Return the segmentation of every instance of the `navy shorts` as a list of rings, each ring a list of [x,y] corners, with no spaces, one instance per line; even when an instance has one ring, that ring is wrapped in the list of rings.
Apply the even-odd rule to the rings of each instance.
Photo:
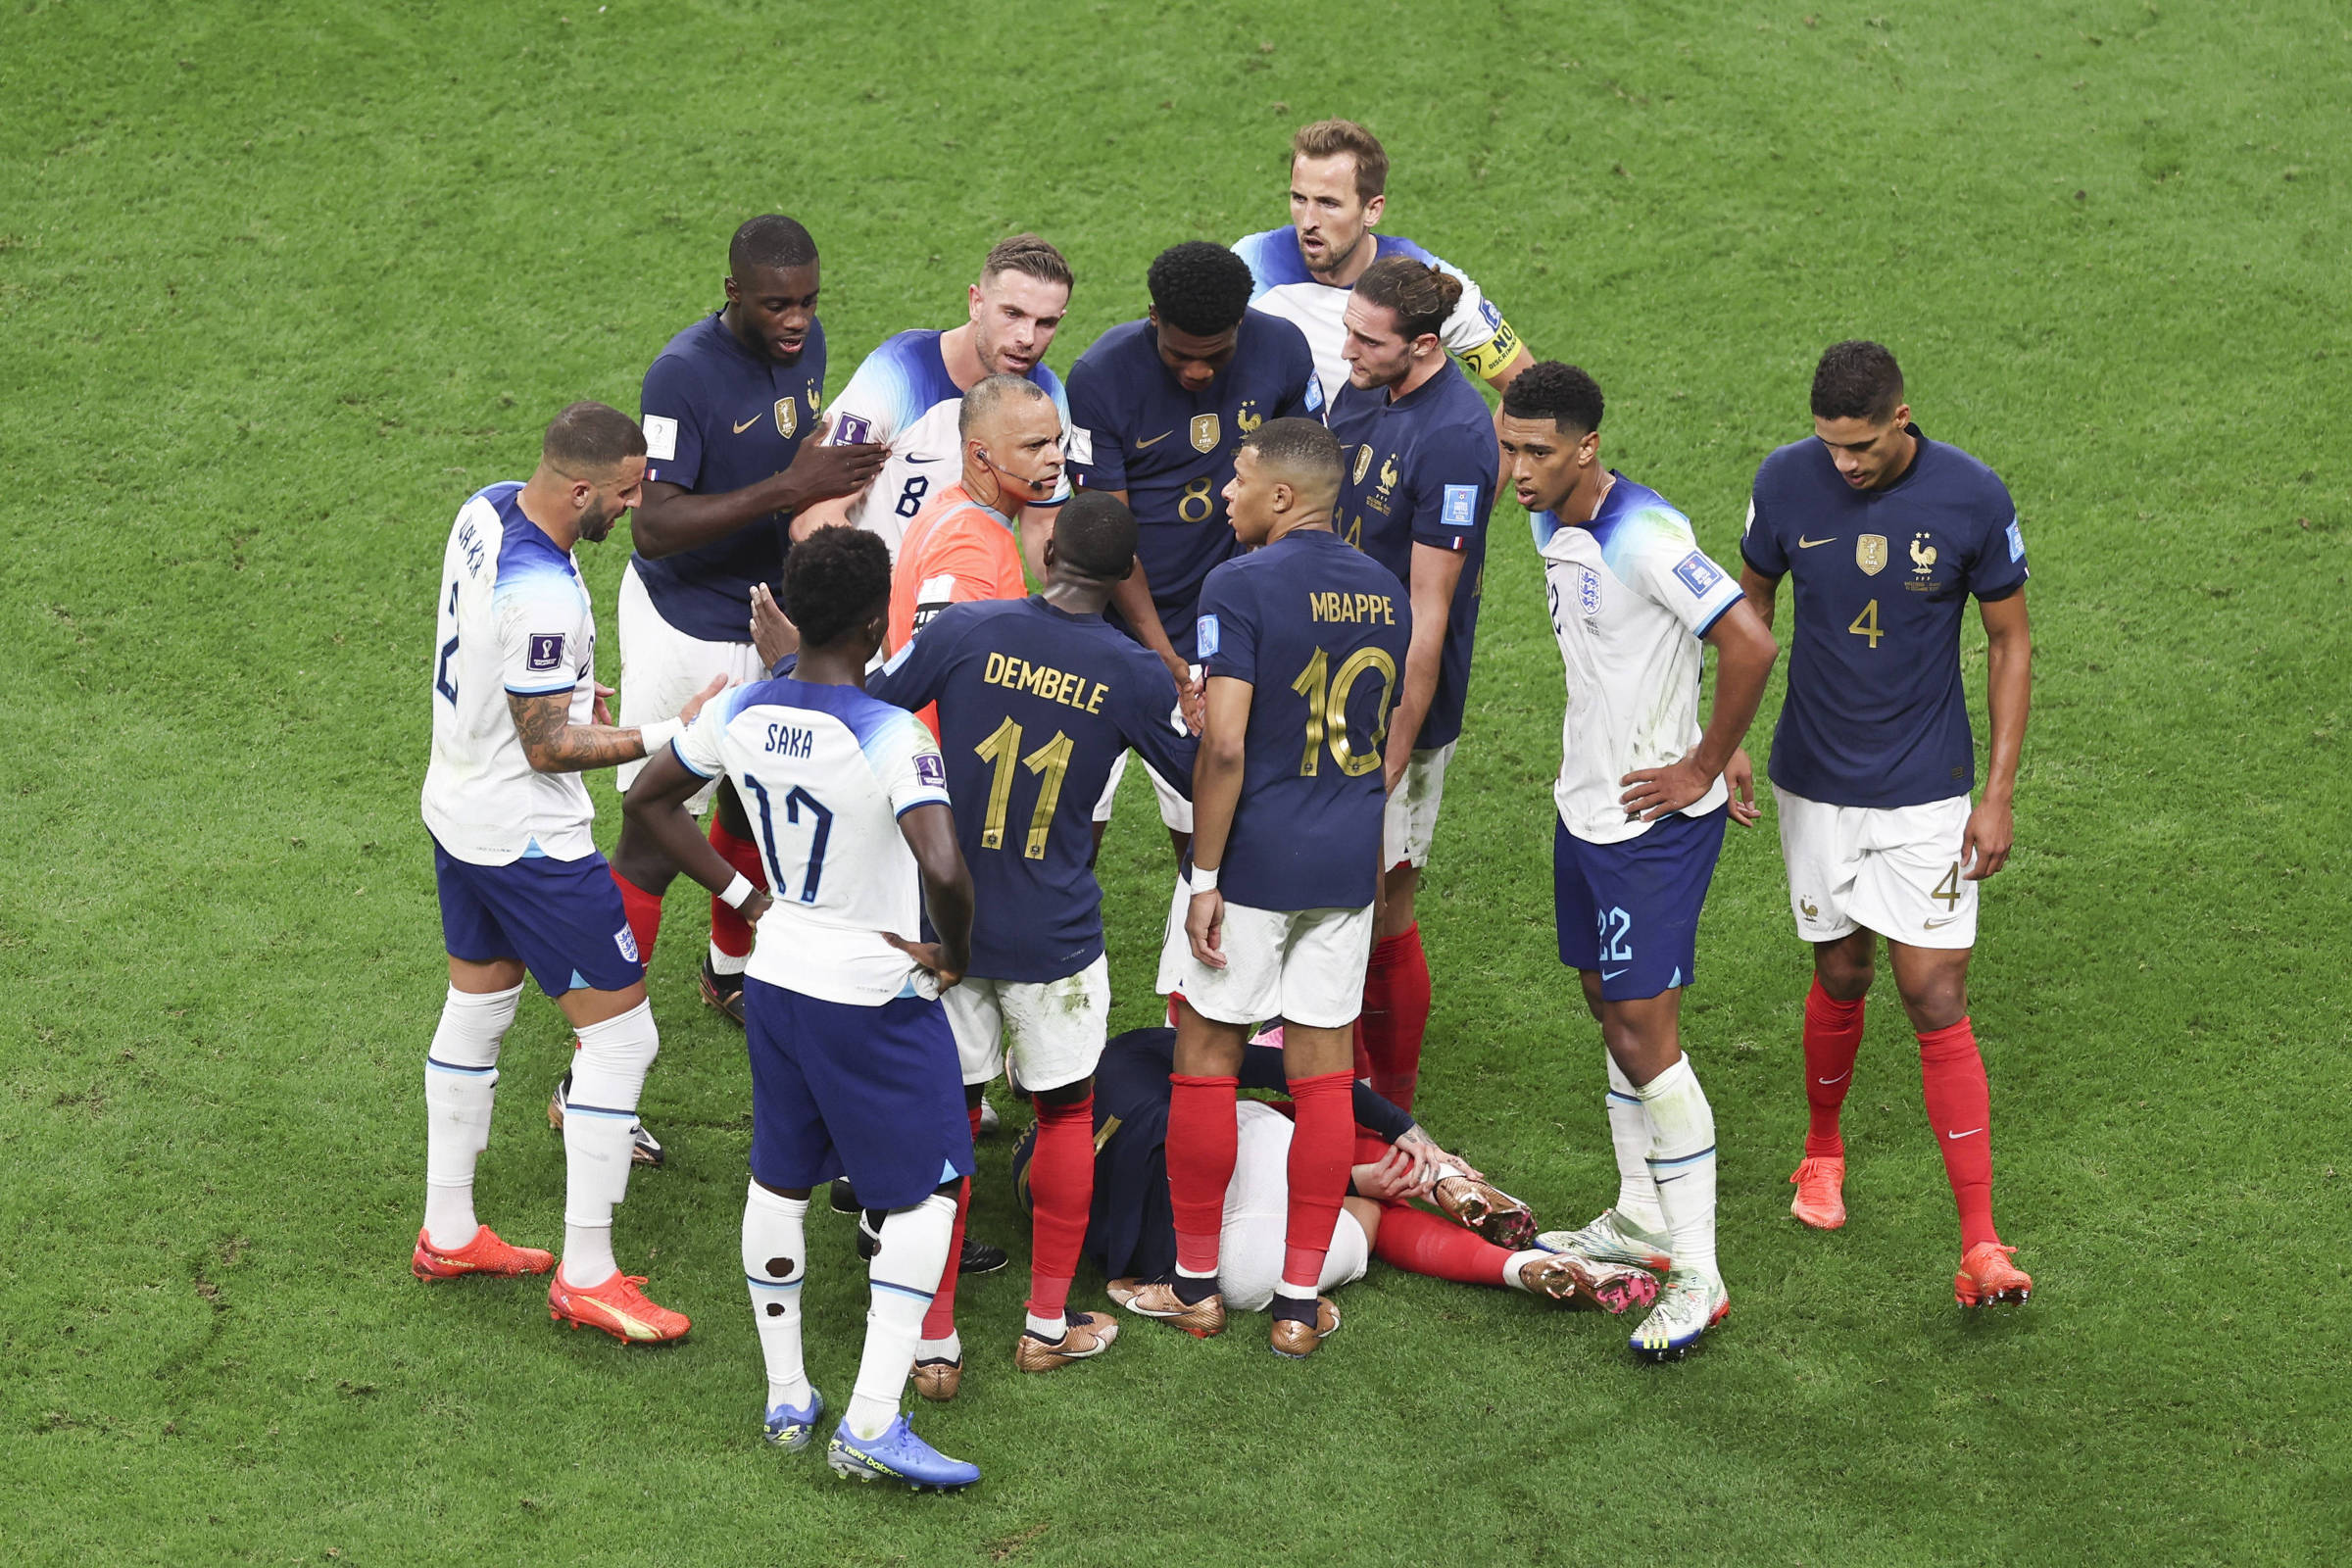
[[[553,998],[577,989],[622,991],[643,982],[644,972],[616,884],[600,853],[569,861],[533,856],[500,866],[478,865],[452,858],[435,840],[434,864],[446,950],[453,958],[479,963],[520,958],[545,993]]]
[[[875,1006],[833,1003],[747,977],[745,1006],[754,1104],[750,1172],[762,1186],[789,1191],[805,1190],[846,1176],[864,1206],[887,1209],[909,1207],[946,1183],[972,1174],[974,1155],[957,1047],[939,1001],[906,995]]]
[[[1581,840],[1555,821],[1555,911],[1560,960],[1567,966],[1599,973],[1604,1001],[1640,1000],[1693,983],[1696,924],[1722,846],[1728,808],[1720,808],[1701,817],[1668,814],[1636,838],[1604,845]]]

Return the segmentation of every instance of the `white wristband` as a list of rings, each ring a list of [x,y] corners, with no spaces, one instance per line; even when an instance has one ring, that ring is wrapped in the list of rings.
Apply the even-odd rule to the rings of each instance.
[[[641,739],[646,756],[650,758],[684,732],[686,725],[680,718],[669,717],[639,726]]]
[[[1219,868],[1205,868],[1195,865],[1190,872],[1189,883],[1191,893],[1196,896],[1218,890]]]
[[[721,902],[731,907],[739,910],[757,889],[748,877],[738,872],[726,888],[717,895]]]

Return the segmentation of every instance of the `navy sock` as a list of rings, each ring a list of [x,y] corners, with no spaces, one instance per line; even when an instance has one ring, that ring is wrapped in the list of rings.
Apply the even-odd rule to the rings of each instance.
[[[1188,1276],[1180,1272],[1173,1272],[1169,1277],[1179,1299],[1188,1306],[1197,1304],[1219,1291],[1219,1281],[1216,1276],[1200,1277]]]
[[[1318,1301],[1314,1297],[1298,1298],[1278,1293],[1273,1297],[1269,1311],[1273,1319],[1295,1321],[1313,1326],[1318,1320]]]

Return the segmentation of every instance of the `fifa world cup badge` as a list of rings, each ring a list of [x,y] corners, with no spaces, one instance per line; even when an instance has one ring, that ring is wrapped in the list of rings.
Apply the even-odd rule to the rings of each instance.
[[[781,437],[790,440],[796,432],[798,424],[798,405],[792,397],[776,399],[774,406],[775,420]]]
[[[1856,564],[1865,575],[1875,575],[1883,570],[1887,561],[1887,540],[1882,535],[1863,533],[1856,540]]]
[[[1209,413],[1197,416],[1192,419],[1190,427],[1190,438],[1197,451],[1205,454],[1214,452],[1218,446],[1220,434],[1220,421],[1217,414]]]

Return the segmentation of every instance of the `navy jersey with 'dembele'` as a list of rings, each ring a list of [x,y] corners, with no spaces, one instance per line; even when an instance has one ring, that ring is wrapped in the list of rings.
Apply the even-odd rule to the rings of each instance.
[[[1483,583],[1489,520],[1497,490],[1498,457],[1492,415],[1482,397],[1450,361],[1423,385],[1395,400],[1386,388],[1345,387],[1334,398],[1329,424],[1341,443],[1347,469],[1335,518],[1341,534],[1409,585],[1415,545],[1462,555],[1462,569],[1451,598],[1437,685],[1414,747],[1433,750],[1456,739],[1461,731]]]
[[[1230,902],[1261,909],[1357,908],[1372,903],[1380,865],[1386,794],[1382,751],[1410,636],[1410,606],[1401,583],[1379,563],[1325,529],[1298,529],[1212,570],[1201,596],[1198,646],[1206,676],[1246,680],[1253,689],[1245,737],[1245,778],[1219,869],[1219,888]]]
[[[1068,376],[1071,465],[1078,482],[1090,489],[1125,491],[1138,524],[1138,551],[1162,626],[1178,654],[1195,661],[1194,620],[1200,587],[1209,571],[1239,551],[1222,500],[1240,441],[1266,419],[1291,416],[1320,417],[1325,403],[1307,341],[1297,326],[1277,317],[1250,310],[1240,321],[1233,356],[1204,389],[1188,392],[1162,360],[1149,319],[1112,326],[1079,358]]]
[[[1998,601],[2018,593],[2029,576],[2022,530],[2013,502],[1994,471],[1957,447],[1929,440],[1909,426],[1918,446],[1909,470],[1886,490],[1856,491],[1839,475],[1827,446],[1811,438],[1776,449],[1759,467],[1740,549],[1746,564],[1764,576],[1793,578],[1794,630],[1787,689],[1768,764],[1771,781],[1798,796],[1828,805],[1891,808],[1966,796],[1975,783],[1974,748],[1958,656],[1966,600]]]
[[[1162,662],[1098,615],[1069,614],[1034,595],[1028,599],[967,602],[945,608],[865,687],[869,693],[911,710],[935,703],[958,840],[976,891],[970,974],[1011,982],[1052,982],[1078,973],[1103,952],[1101,890],[1092,870],[1093,810],[1118,759],[1132,747],[1159,774],[1189,789],[1197,744],[1175,718],[1178,690]]]
[[[641,420],[648,442],[647,481],[672,484],[701,495],[726,494],[757,484],[786,469],[817,424],[827,364],[822,323],[812,321],[804,350],[790,365],[768,358],[740,341],[720,314],[712,314],[674,336],[647,371],[641,392]],[[674,629],[700,641],[748,642],[749,591],[755,582],[776,583],[788,544],[788,517],[770,513],[718,539],[659,558],[636,554],[630,561],[658,613]]]

